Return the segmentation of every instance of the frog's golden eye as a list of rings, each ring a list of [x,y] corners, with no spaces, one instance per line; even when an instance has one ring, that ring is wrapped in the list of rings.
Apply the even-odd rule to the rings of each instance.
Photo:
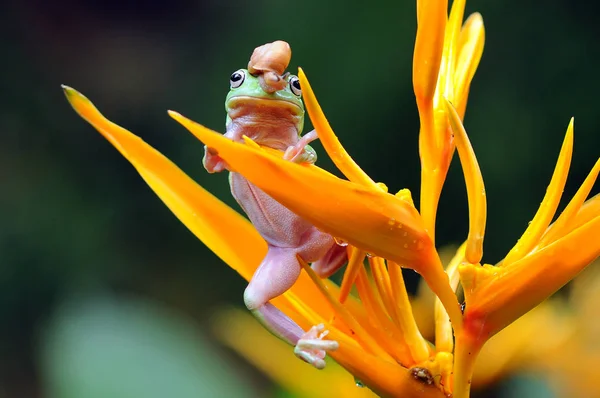
[[[301,89],[300,82],[297,76],[292,75],[289,79],[289,85],[291,90],[293,94],[300,97],[301,95]]]
[[[230,86],[233,90],[233,88],[237,88],[241,86],[245,79],[245,74],[244,70],[240,69],[232,74],[230,78]]]

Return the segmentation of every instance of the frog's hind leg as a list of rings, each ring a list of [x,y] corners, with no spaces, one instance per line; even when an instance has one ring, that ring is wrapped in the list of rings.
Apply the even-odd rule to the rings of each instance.
[[[244,293],[244,300],[247,307],[261,322],[269,331],[290,344],[295,346],[295,355],[319,369],[325,368],[324,358],[327,351],[338,349],[339,344],[335,341],[322,339],[327,335],[323,325],[313,326],[306,334],[303,329],[268,301],[290,289],[297,279],[301,271],[301,267],[296,257],[296,251],[286,248],[279,248],[270,246],[267,255],[255,273]]]
[[[312,263],[311,267],[320,278],[327,278],[336,272],[348,261],[347,248],[339,245],[334,242],[325,255],[318,260]]]

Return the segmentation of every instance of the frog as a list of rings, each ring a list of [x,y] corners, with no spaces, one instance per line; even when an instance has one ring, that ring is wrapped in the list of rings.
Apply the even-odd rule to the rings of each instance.
[[[299,277],[302,269],[298,257],[307,262],[319,277],[328,278],[347,262],[347,248],[337,243],[334,237],[320,230],[279,203],[240,174],[230,169],[226,162],[211,148],[205,147],[203,165],[209,173],[228,171],[231,193],[267,244],[267,253],[255,272],[244,292],[244,303],[254,316],[272,333],[293,346],[296,356],[318,369],[324,369],[326,353],[340,348],[337,341],[323,338],[329,333],[323,324],[315,325],[306,331],[272,304],[271,300],[289,290]],[[224,136],[234,141],[244,143],[244,135],[260,146],[280,151],[284,159],[292,162],[314,164],[317,159],[314,149],[308,144],[319,137],[314,130],[302,136],[304,121],[304,107],[301,97],[301,89],[298,77],[288,73],[280,74],[282,69],[264,74],[250,68],[234,71],[230,78],[230,90],[226,97],[226,131]]]

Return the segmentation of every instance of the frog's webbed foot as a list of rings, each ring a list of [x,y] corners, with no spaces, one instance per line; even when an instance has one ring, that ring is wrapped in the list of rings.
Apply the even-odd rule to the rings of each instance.
[[[225,170],[229,170],[228,164],[220,157],[215,149],[205,146],[205,153],[203,161],[203,164],[206,170],[210,173],[217,173]]]
[[[317,159],[317,155],[314,149],[308,144],[318,138],[316,131],[312,129],[312,131],[308,133],[301,137],[299,141],[294,145],[287,148],[284,154],[283,159],[291,161],[297,163],[307,163],[314,164]]]
[[[318,325],[314,326],[299,339],[294,349],[294,352],[296,356],[318,369],[323,369],[326,364],[324,359],[328,351],[336,351],[339,347],[339,343],[336,341],[323,339],[329,332],[322,323]]]

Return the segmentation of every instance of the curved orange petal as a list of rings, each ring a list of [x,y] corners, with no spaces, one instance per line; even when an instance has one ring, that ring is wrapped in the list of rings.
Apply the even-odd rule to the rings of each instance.
[[[419,215],[415,208],[407,202],[379,190],[369,190],[359,185],[339,178],[314,166],[293,163],[272,155],[265,151],[232,141],[213,131],[171,111],[170,115],[189,130],[206,145],[216,150],[223,159],[234,169],[239,172],[278,201],[319,228],[355,246],[381,257],[394,259],[401,263],[419,270],[430,265],[436,256],[436,252],[423,228]]]
[[[465,275],[481,270],[485,273],[470,289],[465,316],[465,324],[477,325],[481,327],[482,337],[493,335],[536,306],[567,283],[595,259],[600,255],[600,214],[570,233],[547,246],[507,266],[472,269],[473,266],[460,266],[461,281]]]
[[[469,211],[469,231],[466,244],[465,255],[468,262],[475,264],[481,261],[483,254],[483,242],[484,238],[487,214],[486,194],[482,175],[474,152],[469,139],[458,114],[452,105],[445,99],[450,124],[455,137],[455,142],[459,155],[467,188]]]
[[[459,51],[454,78],[455,96],[453,104],[456,108],[461,120],[464,118],[470,84],[473,78],[482,56],[484,47],[485,37],[485,31],[482,16],[478,13],[472,13],[466,21],[460,33],[459,40]]]
[[[323,370],[318,370],[299,361],[287,344],[277,339],[265,329],[250,315],[245,311],[229,309],[218,313],[215,322],[216,333],[219,339],[242,355],[260,369],[279,383],[300,396],[305,397],[326,398],[337,396],[352,398],[359,398],[376,397],[376,395],[367,388],[356,388],[353,376],[332,361],[328,362],[327,367]]]
[[[544,198],[535,216],[522,236],[501,263],[503,267],[519,260],[525,256],[533,249],[546,230],[553,218],[559,203],[565,185],[573,151],[573,129],[574,119],[571,119],[569,124],[556,167]]]
[[[456,297],[449,284],[434,246],[423,226],[421,218],[411,203],[379,190],[371,190],[354,183],[338,178],[316,166],[289,162],[260,149],[234,142],[211,130],[190,120],[171,110],[170,115],[189,130],[206,145],[214,149],[233,168],[276,200],[320,229],[376,256],[385,258],[414,269],[422,275],[432,289],[443,302],[456,328],[460,327],[461,315]]]
[[[381,189],[353,160],[342,145],[330,126],[319,104],[307,78],[303,70],[300,67],[298,76],[300,80],[303,94],[304,102],[312,123],[324,148],[336,166],[349,180],[374,190],[379,190]]]
[[[105,118],[84,95],[65,85],[64,90],[68,100],[79,115],[91,124],[129,160],[149,186],[190,231],[195,235],[226,263],[245,279],[249,281],[266,253],[267,247],[264,241],[248,220],[197,184],[166,157],[135,135]],[[307,275],[302,275],[291,290],[307,304],[314,307],[323,318],[329,318],[332,313],[328,307],[320,305],[321,299],[317,289]],[[299,322],[298,318],[292,313],[293,307],[285,296],[280,296],[272,302]],[[353,309],[355,314],[360,313],[355,299],[350,298],[346,304]],[[334,294],[338,294],[339,288],[328,279],[325,284]]]
[[[600,158],[598,160],[575,195],[558,218],[548,229],[544,234],[537,247],[542,247],[554,241],[569,232],[570,232],[570,227],[575,220],[576,216],[582,207],[586,199],[594,185],[600,171]],[[599,211],[596,215],[600,215]]]
[[[64,86],[64,91],[69,101],[78,114],[100,132],[136,169],[149,186],[190,231],[226,263],[242,275],[245,279],[249,279],[266,254],[267,247],[265,242],[248,220],[197,184],[166,157],[135,135],[105,118],[85,96],[70,87]]]
[[[413,86],[419,108],[419,112],[422,112],[421,106],[432,101],[436,88],[440,66],[444,43],[444,38],[447,18],[448,0],[417,0],[418,15],[416,40],[413,57]]]

